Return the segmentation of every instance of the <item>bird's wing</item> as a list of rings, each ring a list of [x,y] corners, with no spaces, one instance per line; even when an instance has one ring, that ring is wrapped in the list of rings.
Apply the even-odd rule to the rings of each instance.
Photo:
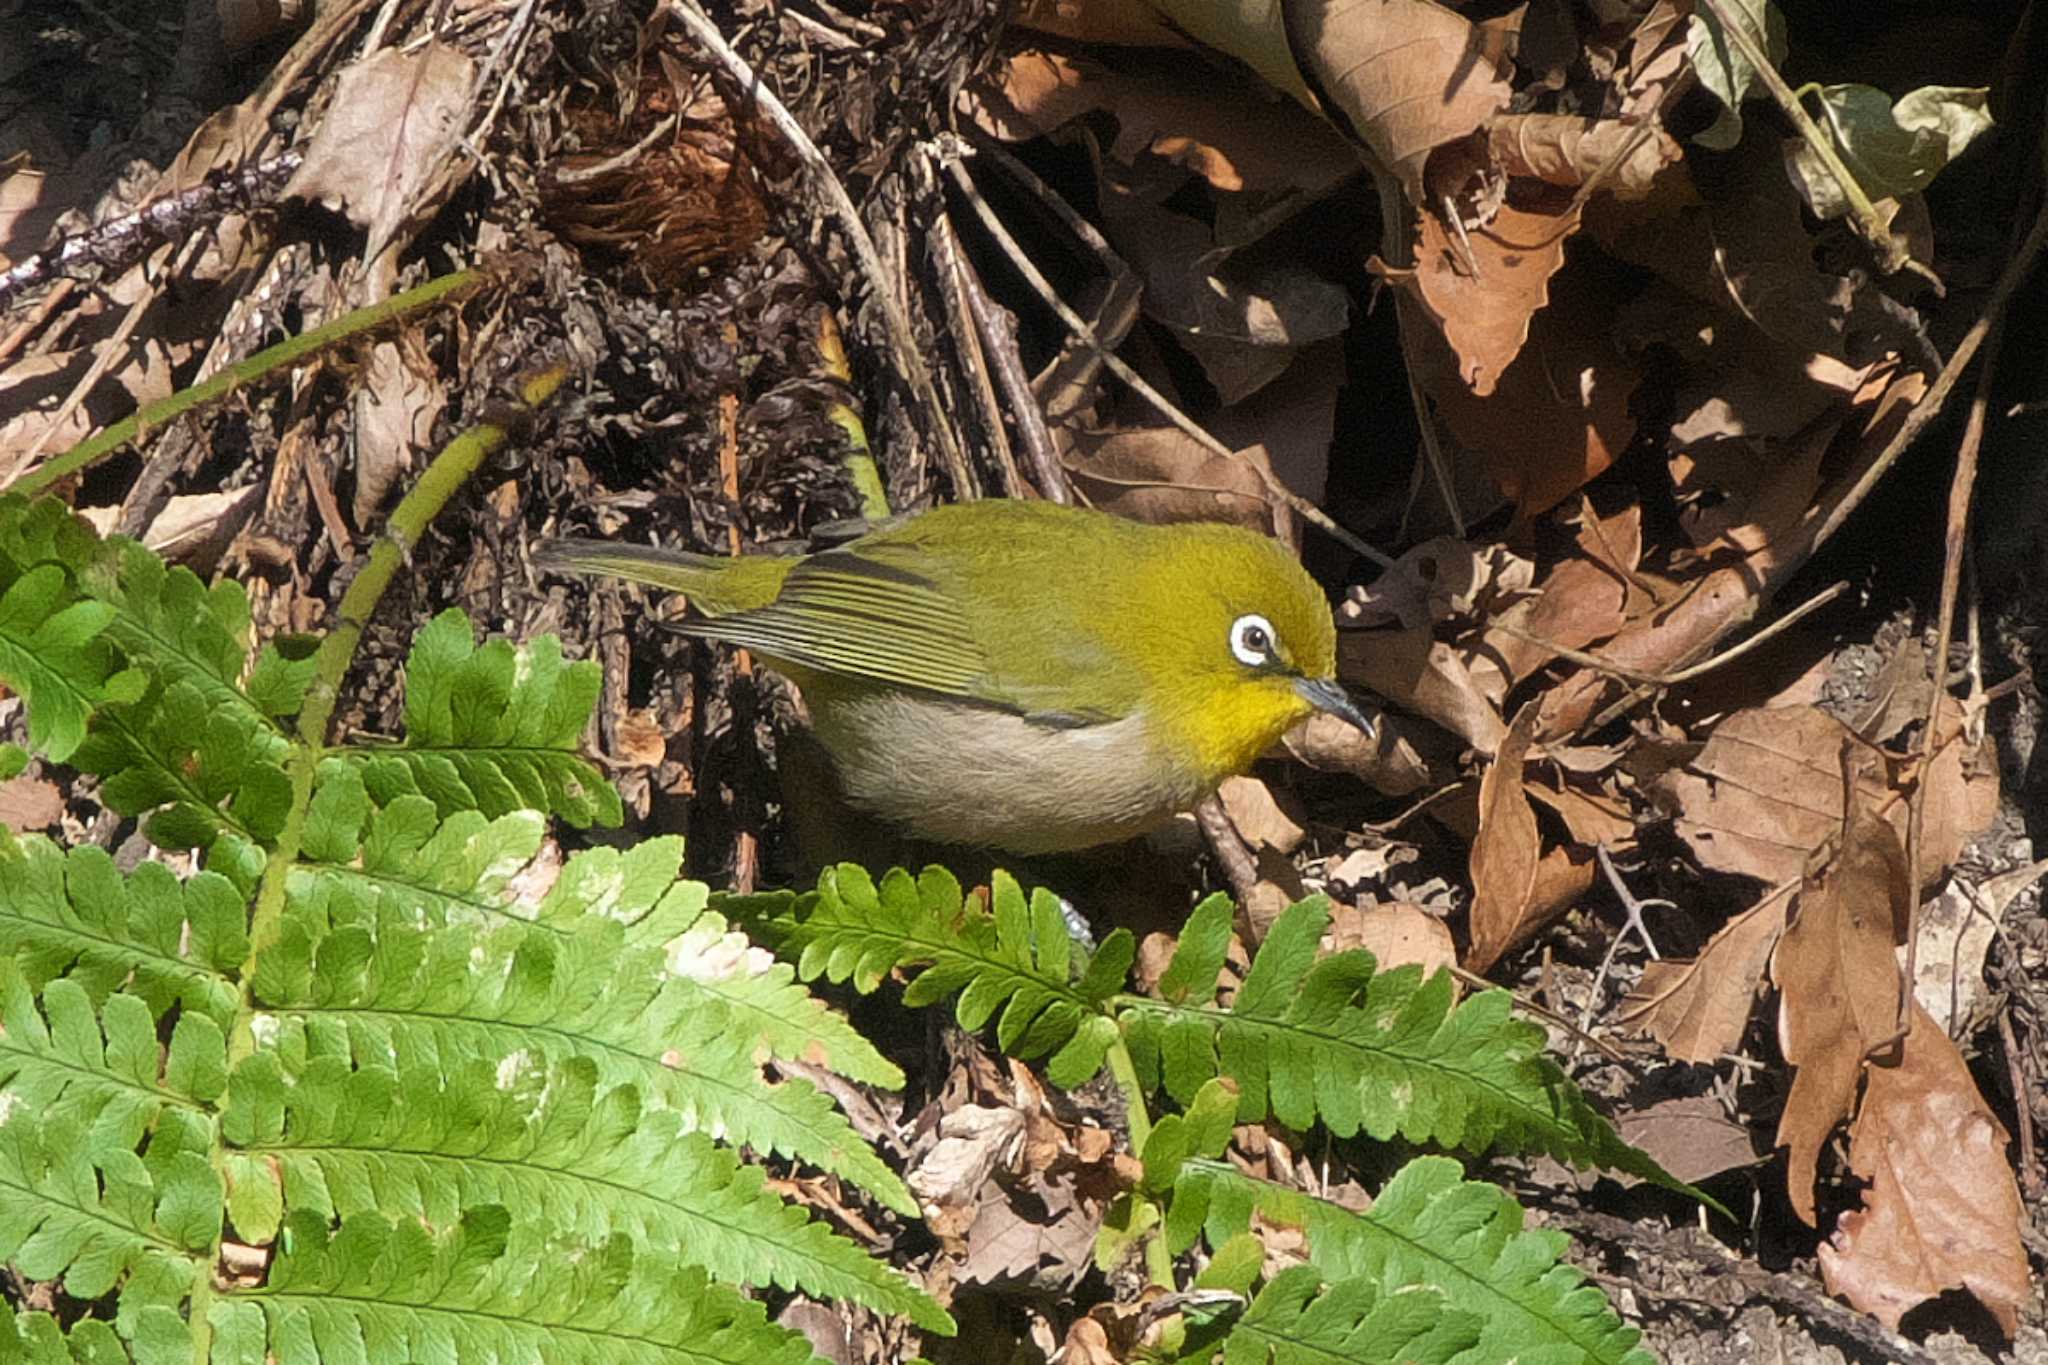
[[[791,571],[775,601],[764,606],[681,625],[687,633],[746,647],[804,668],[985,702],[1000,702],[984,692],[990,670],[984,651],[955,595],[921,571],[923,557],[912,545],[871,545],[820,552]]]

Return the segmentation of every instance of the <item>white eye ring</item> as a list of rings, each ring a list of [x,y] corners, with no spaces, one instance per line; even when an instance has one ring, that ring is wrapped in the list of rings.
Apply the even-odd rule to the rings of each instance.
[[[1230,647],[1234,656],[1245,665],[1255,667],[1262,666],[1272,661],[1276,634],[1269,620],[1258,614],[1246,614],[1233,622],[1230,632]]]

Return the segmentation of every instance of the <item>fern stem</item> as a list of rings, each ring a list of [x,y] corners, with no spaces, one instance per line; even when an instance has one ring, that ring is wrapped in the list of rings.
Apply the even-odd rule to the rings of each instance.
[[[291,337],[166,398],[153,402],[6,485],[9,490],[31,496],[111,455],[153,429],[275,371],[300,362],[333,342],[375,328],[481,282],[484,273],[474,268],[442,276],[371,305],[350,312],[306,333]]]
[[[336,628],[322,642],[316,657],[315,674],[299,719],[299,739],[316,750],[321,749],[341,685],[365,627],[383,595],[434,517],[492,453],[502,447],[513,433],[510,421],[482,422],[449,441],[390,515],[387,529],[372,548],[365,566],[350,584],[340,604]],[[530,375],[521,383],[520,400],[529,411],[545,403],[568,377],[567,366],[553,365]]]
[[[1145,1091],[1126,1043],[1120,1036],[1107,1048],[1106,1057],[1111,1073],[1124,1097],[1132,1156],[1142,1155],[1153,1128],[1145,1101]],[[1175,1288],[1171,1257],[1166,1248],[1160,1226],[1155,1224],[1144,1235],[1144,1250],[1147,1272],[1152,1282],[1170,1291]],[[1134,1189],[1131,1196],[1134,1200],[1144,1198]]]

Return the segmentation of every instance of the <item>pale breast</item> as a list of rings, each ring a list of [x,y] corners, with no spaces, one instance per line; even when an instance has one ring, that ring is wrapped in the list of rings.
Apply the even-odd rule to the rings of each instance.
[[[1008,712],[903,692],[878,690],[812,700],[813,728],[835,760],[849,802],[926,839],[1031,853],[1066,851],[1126,839],[1156,827],[1207,795],[1199,776],[1160,754],[1140,717],[1067,728],[1039,724]]]

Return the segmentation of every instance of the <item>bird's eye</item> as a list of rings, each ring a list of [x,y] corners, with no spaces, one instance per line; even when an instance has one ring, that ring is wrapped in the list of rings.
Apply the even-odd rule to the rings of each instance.
[[[1272,625],[1265,617],[1255,614],[1240,616],[1233,624],[1230,633],[1230,646],[1233,654],[1240,662],[1253,667],[1261,666],[1271,661],[1274,647],[1274,634]]]

